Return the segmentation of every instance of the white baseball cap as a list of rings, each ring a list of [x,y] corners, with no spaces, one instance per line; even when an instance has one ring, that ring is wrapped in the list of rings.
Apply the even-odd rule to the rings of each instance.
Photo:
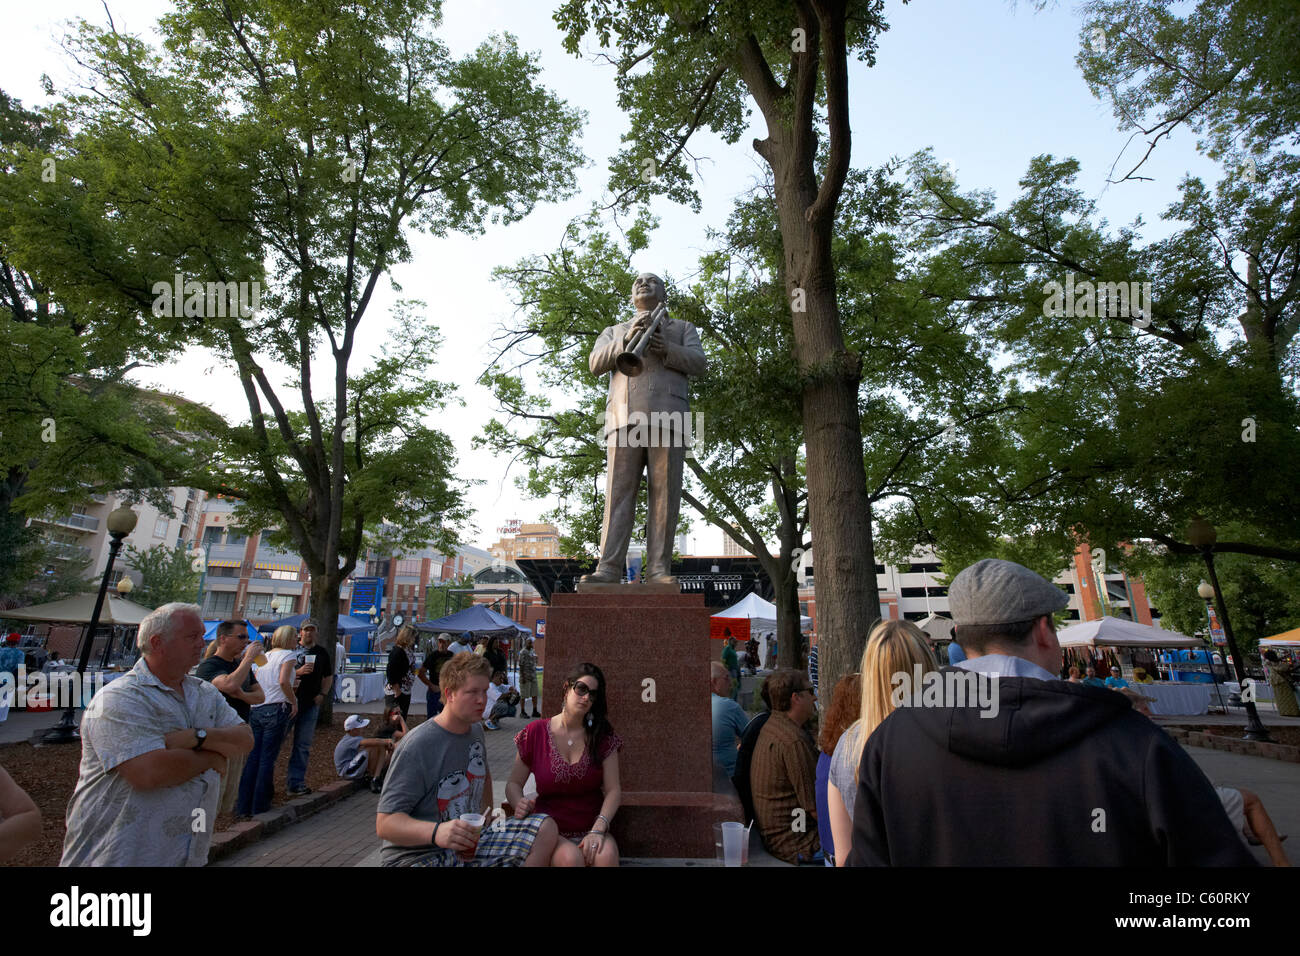
[[[371,722],[367,719],[355,714],[348,716],[345,722],[345,730],[349,731],[366,727]]]

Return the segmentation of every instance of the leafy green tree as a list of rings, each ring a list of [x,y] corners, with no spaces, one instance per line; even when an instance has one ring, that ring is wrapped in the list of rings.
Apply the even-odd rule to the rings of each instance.
[[[800,373],[801,414],[806,445],[809,518],[817,536],[818,572],[815,579],[821,636],[821,662],[831,676],[855,667],[871,620],[862,612],[877,600],[859,405],[860,358],[846,345],[837,296],[833,236],[837,205],[850,167],[851,141],[848,92],[848,55],[873,63],[878,35],[886,29],[882,0],[766,0],[735,5],[697,0],[566,0],[555,16],[573,55],[590,34],[605,49],[617,47],[619,103],[630,115],[626,146],[611,162],[611,185],[620,202],[662,193],[677,201],[698,203],[692,185],[689,144],[694,132],[707,127],[732,144],[745,132],[751,101],[763,116],[768,134],[752,146],[773,171],[774,195],[784,254],[780,276],[793,326],[793,356]]]
[[[93,92],[67,94],[56,111],[71,133],[58,147],[59,180],[41,182],[39,156],[26,156],[17,172],[33,193],[14,252],[29,269],[39,263],[46,282],[113,301],[160,340],[210,345],[233,362],[249,408],[249,424],[235,427],[194,408],[189,473],[172,479],[240,499],[240,523],[298,551],[312,573],[312,612],[322,623],[321,643],[332,649],[340,584],[354,569],[366,529],[387,521],[417,543],[449,548],[466,511],[449,440],[421,423],[448,400],[445,386],[415,380],[431,360],[436,338],[424,322],[399,306],[398,333],[379,357],[377,370],[360,375],[350,369],[356,338],[379,283],[395,264],[410,260],[406,230],[481,232],[486,221],[514,222],[540,199],[567,194],[582,158],[573,145],[581,117],[536,83],[537,65],[510,37],[496,38],[458,61],[434,35],[442,6],[435,0],[391,0],[366,6],[254,0],[233,6],[211,0],[184,0],[160,24],[162,47],[83,22],[69,46],[91,77]],[[156,289],[177,273],[186,281],[258,284],[260,303],[252,311],[184,289],[182,310]],[[69,217],[48,213],[74,201],[84,209],[92,243],[69,228]],[[312,360],[322,349],[333,363],[321,398],[313,388]],[[274,385],[265,361],[287,364],[296,378],[286,391]]]
[[[142,579],[141,585],[132,591],[131,600],[146,607],[155,608],[171,602],[195,602],[201,574],[193,569],[194,560],[190,550],[180,545],[169,548],[159,546],[142,550],[128,544],[126,548],[126,558],[132,568],[141,573]]]

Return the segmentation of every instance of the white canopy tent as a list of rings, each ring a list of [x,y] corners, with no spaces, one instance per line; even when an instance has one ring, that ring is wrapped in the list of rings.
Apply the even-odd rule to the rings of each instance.
[[[775,636],[777,611],[774,603],[764,600],[757,593],[751,592],[734,605],[712,615],[715,618],[746,618],[750,620],[750,634],[759,642],[759,662],[766,660],[768,641]],[[812,618],[806,615],[800,615],[800,630],[806,630],[812,626]]]
[[[1180,633],[1113,617],[1106,616],[1099,619],[1079,623],[1062,629],[1056,634],[1061,647],[1113,647],[1153,649],[1160,648],[1205,648],[1205,643],[1199,639],[1185,636]]]
[[[925,618],[916,622],[918,627],[926,633],[932,642],[953,641],[953,634],[954,622],[948,618],[932,613]]]

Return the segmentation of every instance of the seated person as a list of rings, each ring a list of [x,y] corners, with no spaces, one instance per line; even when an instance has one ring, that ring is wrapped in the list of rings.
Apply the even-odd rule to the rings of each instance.
[[[1289,867],[1290,863],[1280,844],[1286,838],[1279,836],[1259,797],[1251,791],[1238,788],[1216,787],[1216,792],[1227,814],[1235,829],[1247,845],[1263,845],[1275,867]]]
[[[1082,682],[1086,685],[1100,687],[1106,687],[1105,681],[1098,677],[1096,669],[1092,666],[1086,667],[1086,676]]]
[[[1105,686],[1115,690],[1119,690],[1128,687],[1128,682],[1123,679],[1121,675],[1121,671],[1117,668],[1113,668],[1104,681]]]
[[[580,663],[570,673],[563,686],[563,709],[556,717],[536,719],[515,736],[517,754],[506,790],[506,800],[514,806],[516,817],[525,816],[534,809],[553,818],[560,834],[552,864],[559,866],[619,866],[618,846],[608,831],[621,802],[618,751],[623,744],[606,719],[606,686],[602,671],[592,663]],[[538,795],[535,801],[523,795],[523,787],[530,773],[535,777]]]
[[[384,841],[380,856],[384,866],[548,866],[556,849],[558,832],[555,821],[542,814],[516,812],[516,819],[492,821],[492,783],[480,721],[492,666],[480,657],[463,654],[444,664],[439,676],[444,699],[443,711],[414,728],[393,755],[377,808],[376,833]],[[466,814],[482,814],[485,819],[482,828],[460,818]]]
[[[519,693],[512,687],[508,685],[505,673],[497,670],[488,689],[488,702],[484,712],[484,728],[490,730],[500,730],[497,721],[506,717],[515,717],[516,706],[521,700]]]
[[[1153,678],[1148,674],[1144,668],[1138,667],[1133,670],[1133,682],[1141,684],[1150,684],[1154,683]]]
[[[768,696],[772,705],[772,715],[761,730],[754,750],[750,779],[756,820],[764,843],[772,855],[788,863],[821,863],[816,814],[816,745],[803,725],[816,714],[815,695],[808,675],[793,669],[780,669],[767,678]]]
[[[758,695],[764,709],[749,721],[742,734],[740,745],[737,752],[736,767],[732,780],[741,803],[745,821],[752,823],[755,817],[750,782],[750,774],[754,749],[763,726],[771,716],[771,705],[765,678],[758,687]]]
[[[376,734],[376,738],[390,740],[395,745],[408,731],[408,727],[401,712],[400,706],[395,705],[386,712]]]
[[[373,792],[381,792],[382,780],[394,747],[394,740],[378,738],[363,739],[363,728],[369,725],[369,720],[354,714],[345,720],[345,733],[336,747],[334,755],[336,769],[340,777],[347,779],[361,779],[369,784]]]
[[[742,707],[728,696],[731,678],[721,661],[710,662],[710,676],[712,719],[713,764],[721,768],[729,779],[736,771],[738,741],[743,735],[749,720]]]

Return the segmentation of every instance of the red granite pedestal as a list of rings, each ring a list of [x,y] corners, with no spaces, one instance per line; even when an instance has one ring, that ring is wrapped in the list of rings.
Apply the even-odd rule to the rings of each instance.
[[[714,793],[711,748],[711,709],[707,670],[714,651],[709,635],[709,613],[700,594],[663,594],[628,584],[615,591],[553,594],[548,614],[543,706],[545,714],[560,712],[564,679],[574,665],[587,660],[599,666],[607,679],[609,720],[625,744],[619,758],[623,802],[611,828],[623,857],[711,857],[715,854],[712,825],[717,822],[742,819],[740,804],[733,793]]]

